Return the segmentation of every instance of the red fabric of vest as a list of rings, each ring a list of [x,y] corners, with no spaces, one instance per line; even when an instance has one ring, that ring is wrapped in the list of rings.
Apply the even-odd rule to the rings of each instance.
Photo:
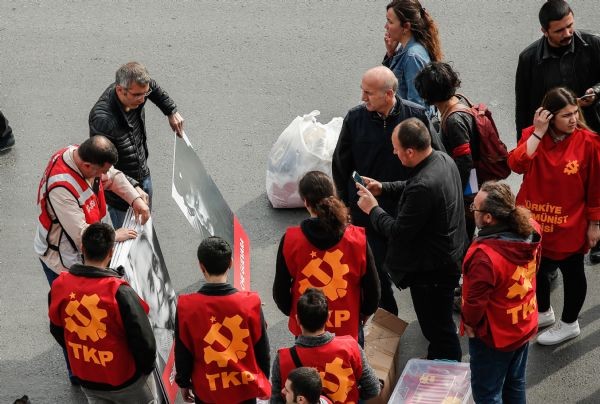
[[[556,260],[562,260],[575,253],[585,253],[589,249],[586,236],[588,220],[600,220],[600,191],[597,186],[600,181],[600,162],[598,136],[586,130],[577,129],[560,143],[554,143],[550,135],[544,136],[523,177],[523,181],[517,196],[517,204],[524,206],[531,211],[533,219],[539,223],[543,232],[543,256]],[[520,144],[526,141],[533,134],[534,126],[524,131]]]
[[[358,383],[362,374],[362,361],[358,344],[351,336],[334,337],[329,343],[320,346],[310,347],[295,346],[302,366],[313,367],[319,371],[323,385],[323,393],[334,403],[357,403],[359,398]],[[290,348],[279,349],[280,379],[283,384],[292,370],[296,368],[290,353]]]
[[[70,148],[64,148],[55,153],[50,160],[38,188],[38,201],[41,211],[39,218],[40,223],[49,232],[52,222],[48,212],[47,205],[48,193],[53,189],[59,187],[66,188],[78,201],[84,213],[86,222],[90,225],[101,220],[106,214],[106,206],[102,181],[99,181],[99,189],[95,194],[87,181],[76,171],[69,166],[63,159],[63,154]]]
[[[493,347],[500,350],[510,346],[520,346],[528,340],[537,330],[538,316],[536,294],[536,275],[538,264],[537,260],[539,253],[535,254],[534,258],[526,264],[521,266],[508,261],[504,256],[488,245],[483,240],[473,242],[466,254],[464,261],[464,266],[468,265],[471,257],[477,249],[482,250],[491,260],[496,279],[496,284],[487,305],[485,317],[490,329]],[[463,296],[468,296],[470,286],[469,277],[464,275],[462,289]]]
[[[179,296],[177,308],[179,336],[182,342],[195,358],[192,373],[192,381],[194,393],[203,403],[236,403],[258,397],[269,397],[271,393],[271,386],[264,373],[260,369],[255,358],[254,345],[262,338],[261,311],[261,300],[256,292],[239,292],[223,296],[211,296],[198,293]]]
[[[312,245],[304,235],[300,227],[290,227],[286,232],[283,249],[283,253],[289,273],[293,279],[292,290],[292,305],[288,325],[290,331],[295,335],[300,335],[301,331],[296,321],[296,304],[299,298],[307,288],[314,287],[322,290],[328,300],[330,315],[325,329],[339,336],[344,335],[349,335],[357,340],[360,316],[361,290],[360,282],[366,271],[366,238],[364,228],[348,225],[340,242],[328,250],[321,250]]]
[[[51,322],[64,328],[65,342],[72,373],[80,379],[90,382],[119,386],[130,380],[136,372],[136,365],[128,345],[119,307],[115,295],[119,287],[127,282],[119,278],[112,277],[92,278],[74,275],[63,271],[51,286],[51,304],[49,308],[49,315]],[[140,299],[142,305],[147,313],[149,307]]]

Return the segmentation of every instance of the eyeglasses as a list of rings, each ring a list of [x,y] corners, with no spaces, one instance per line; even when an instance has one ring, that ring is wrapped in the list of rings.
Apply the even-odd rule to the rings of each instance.
[[[488,212],[484,210],[476,209],[474,202],[470,204],[469,207],[470,212],[477,212],[488,213]]]
[[[132,97],[136,98],[147,97],[151,94],[153,90],[151,89],[150,88],[147,92],[141,93],[129,93]],[[129,91],[129,89],[125,88],[125,90]]]

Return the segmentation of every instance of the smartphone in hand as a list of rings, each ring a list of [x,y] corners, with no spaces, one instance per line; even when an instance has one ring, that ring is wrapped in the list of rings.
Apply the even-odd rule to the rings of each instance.
[[[591,99],[595,97],[595,94],[593,93],[588,93],[590,94],[585,94],[578,98],[576,99],[583,101]]]
[[[352,179],[357,183],[363,186],[365,186],[364,182],[359,174],[355,171],[353,171],[352,175]]]

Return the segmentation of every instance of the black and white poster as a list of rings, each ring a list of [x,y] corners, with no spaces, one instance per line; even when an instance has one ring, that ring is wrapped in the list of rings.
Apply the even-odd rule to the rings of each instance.
[[[159,391],[154,395],[163,399],[159,402],[168,403],[174,402],[178,389],[174,381],[175,374],[174,359],[174,342],[175,318],[177,298],[166,267],[151,217],[143,227],[135,222],[131,208],[125,219],[123,227],[135,229],[138,233],[138,238],[117,243],[110,267],[116,268],[121,265],[124,270],[124,277],[138,294],[149,306],[149,317],[157,344],[157,354],[155,375],[156,385]]]
[[[172,197],[190,224],[200,235],[200,240],[213,235],[223,238],[231,245],[233,252],[233,264],[234,286],[241,290],[250,290],[250,242],[248,237],[237,217],[232,211],[215,183],[205,168],[186,135],[185,134],[180,138],[175,139],[174,153]]]

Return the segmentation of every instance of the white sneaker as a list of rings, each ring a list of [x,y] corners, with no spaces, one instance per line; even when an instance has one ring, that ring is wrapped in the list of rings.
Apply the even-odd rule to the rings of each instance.
[[[580,333],[578,321],[571,323],[566,323],[562,321],[557,322],[553,327],[547,330],[538,336],[537,342],[542,345],[553,345],[558,344],[566,340],[577,337]]]
[[[549,326],[555,323],[555,315],[551,306],[550,309],[544,312],[539,312],[538,315],[538,328]]]

